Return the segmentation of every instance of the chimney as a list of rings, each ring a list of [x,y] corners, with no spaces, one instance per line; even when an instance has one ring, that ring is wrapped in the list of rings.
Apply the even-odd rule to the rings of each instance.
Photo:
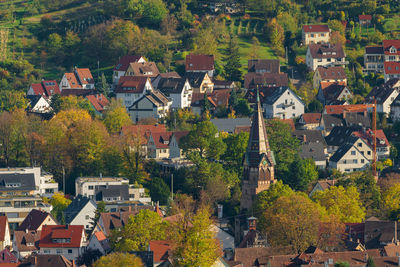
[[[249,217],[248,220],[249,227],[249,231],[252,230],[256,230],[256,219],[258,218],[253,217]]]

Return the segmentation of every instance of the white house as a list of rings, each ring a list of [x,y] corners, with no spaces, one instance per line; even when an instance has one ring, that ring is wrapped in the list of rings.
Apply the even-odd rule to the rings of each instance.
[[[384,79],[386,83],[389,79],[400,78],[400,62],[393,62],[387,61],[389,62],[384,62]]]
[[[399,121],[400,119],[400,94],[393,102],[391,105],[391,113],[390,115],[393,121]]]
[[[43,96],[38,95],[36,96],[31,96],[27,98],[30,99],[29,107],[28,108],[29,112],[36,113],[44,114],[45,113],[49,113],[53,110],[52,109],[50,105],[50,101],[48,100]]]
[[[0,216],[0,250],[2,250],[6,248],[7,246],[11,246],[12,245],[9,226],[7,216]]]
[[[330,39],[330,35],[331,31],[328,25],[303,25],[302,32],[302,41],[304,45],[313,44],[324,43],[328,43]]]
[[[235,247],[235,241],[233,236],[214,224],[212,224],[211,227],[211,231],[214,233],[220,244],[220,248],[221,248],[223,252],[227,253],[231,253],[234,251]]]
[[[92,226],[92,221],[95,216],[95,212],[97,208],[96,202],[93,200],[81,195],[78,195],[63,212],[65,221],[68,225],[83,225],[86,230],[90,230]]]
[[[385,113],[388,117],[391,111],[391,105],[399,94],[400,94],[400,80],[399,78],[395,78],[388,81],[384,84],[380,86],[373,88],[370,93],[366,96],[365,101],[368,103],[374,103],[375,99],[376,100],[377,106],[377,112],[380,113]]]
[[[92,75],[90,69],[86,68],[75,68],[73,72],[64,74],[59,85],[60,91],[67,89],[95,89],[95,83]]]
[[[78,177],[75,181],[75,188],[76,196],[80,195],[93,199],[95,198],[95,190],[96,186],[115,185],[129,184],[129,180],[125,178],[121,177],[105,177],[99,176],[101,177]]]
[[[121,99],[124,105],[128,108],[133,104],[133,102],[148,92],[154,91],[149,77],[141,76],[124,76],[119,79],[118,84],[114,91],[118,100]]]
[[[189,108],[191,103],[192,95],[193,91],[188,79],[182,78],[161,78],[157,80],[157,87],[153,81],[153,86],[155,90],[159,90],[161,92],[167,97],[169,97],[172,101],[172,108],[176,109],[181,108]]]
[[[127,55],[125,56],[123,56],[115,66],[113,70],[113,76],[112,81],[113,79],[113,84],[115,87],[118,83],[120,78],[125,75],[126,72],[131,63],[135,62],[142,63],[146,62],[146,61],[142,56],[138,56],[132,55],[134,56]]]
[[[27,96],[42,96],[47,99],[56,94],[60,94],[61,93],[58,85],[56,81],[54,80],[44,80],[39,83],[31,84],[30,88],[28,89]]]
[[[150,133],[150,135],[147,146],[148,156],[148,158],[159,159],[165,158],[169,158],[170,156],[169,145],[172,133],[173,132],[153,132],[155,133]]]
[[[291,90],[287,87],[270,87],[263,90],[264,97],[262,101],[266,119],[267,118],[276,118],[287,119],[294,118],[298,117],[304,113],[305,106],[301,99]]]
[[[111,250],[111,247],[109,241],[106,237],[102,231],[98,231],[100,232],[93,233],[90,238],[89,241],[89,243],[87,247],[87,250],[98,251],[103,255],[104,255],[108,254]]]
[[[323,103],[325,105],[329,105],[341,103],[347,103],[345,102],[351,99],[352,99],[353,95],[352,93],[346,85],[342,85],[337,83],[333,83],[324,88],[322,86],[320,87],[317,95],[317,99]]]
[[[86,239],[83,225],[47,225],[42,228],[39,243],[39,248],[40,246],[39,254],[52,255],[62,255],[69,260],[76,260],[85,252],[86,244]]]
[[[173,132],[169,143],[169,157],[172,159],[177,158],[179,159],[184,157],[184,155],[181,148],[180,149],[179,143],[182,137],[186,136],[189,132],[190,131],[175,131],[177,132]]]
[[[314,71],[320,66],[324,66],[328,67],[333,66],[343,66],[348,63],[344,60],[346,56],[343,47],[339,44],[334,45],[327,43],[329,44],[309,44],[306,55],[306,63],[309,68]]]
[[[187,73],[194,72],[204,72],[208,74],[208,76],[212,78],[214,75],[215,70],[214,63],[214,56],[212,55],[202,55],[190,54],[186,56],[185,65],[186,74]]]
[[[170,110],[171,104],[172,106],[172,101],[166,97],[159,91],[153,91],[143,95],[132,103],[132,104],[128,109],[128,113],[130,114],[132,121],[137,122],[142,119],[149,118],[161,119],[165,118]]]

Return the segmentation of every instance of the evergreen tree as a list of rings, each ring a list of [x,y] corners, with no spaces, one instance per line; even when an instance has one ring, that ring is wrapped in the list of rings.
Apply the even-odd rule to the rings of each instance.
[[[108,88],[109,86],[107,82],[106,78],[104,74],[104,71],[101,76],[100,85],[99,91],[105,95],[106,97],[108,94]]]
[[[204,108],[203,112],[209,111],[207,112],[209,112],[211,108],[210,103],[208,99],[207,93],[204,93]]]
[[[238,102],[238,98],[237,95],[236,90],[237,89],[233,88],[230,95],[229,100],[229,105],[231,109],[233,109],[237,106]]]
[[[239,50],[236,38],[232,35],[231,34],[230,38],[227,50],[226,49],[227,54],[225,59],[226,63],[224,66],[225,78],[226,78],[231,81],[240,81],[242,78],[242,73],[240,69],[241,67],[240,59]]]

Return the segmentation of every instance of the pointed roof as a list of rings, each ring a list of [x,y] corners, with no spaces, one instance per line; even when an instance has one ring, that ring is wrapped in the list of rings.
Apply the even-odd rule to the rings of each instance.
[[[247,150],[245,155],[245,159],[250,166],[258,166],[264,154],[265,154],[269,161],[272,166],[274,163],[273,157],[269,145],[268,138],[265,126],[265,122],[263,117],[259,94],[257,89],[257,102],[255,111],[253,116],[248,145]]]

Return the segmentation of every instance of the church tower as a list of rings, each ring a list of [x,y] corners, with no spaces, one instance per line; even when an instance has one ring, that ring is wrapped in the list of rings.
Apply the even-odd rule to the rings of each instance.
[[[273,154],[270,149],[261,106],[258,90],[257,91],[257,98],[256,109],[253,116],[249,139],[248,146],[244,158],[243,167],[242,196],[240,205],[241,211],[250,210],[257,194],[269,188],[270,184],[275,182],[274,175],[274,168],[275,162]]]

